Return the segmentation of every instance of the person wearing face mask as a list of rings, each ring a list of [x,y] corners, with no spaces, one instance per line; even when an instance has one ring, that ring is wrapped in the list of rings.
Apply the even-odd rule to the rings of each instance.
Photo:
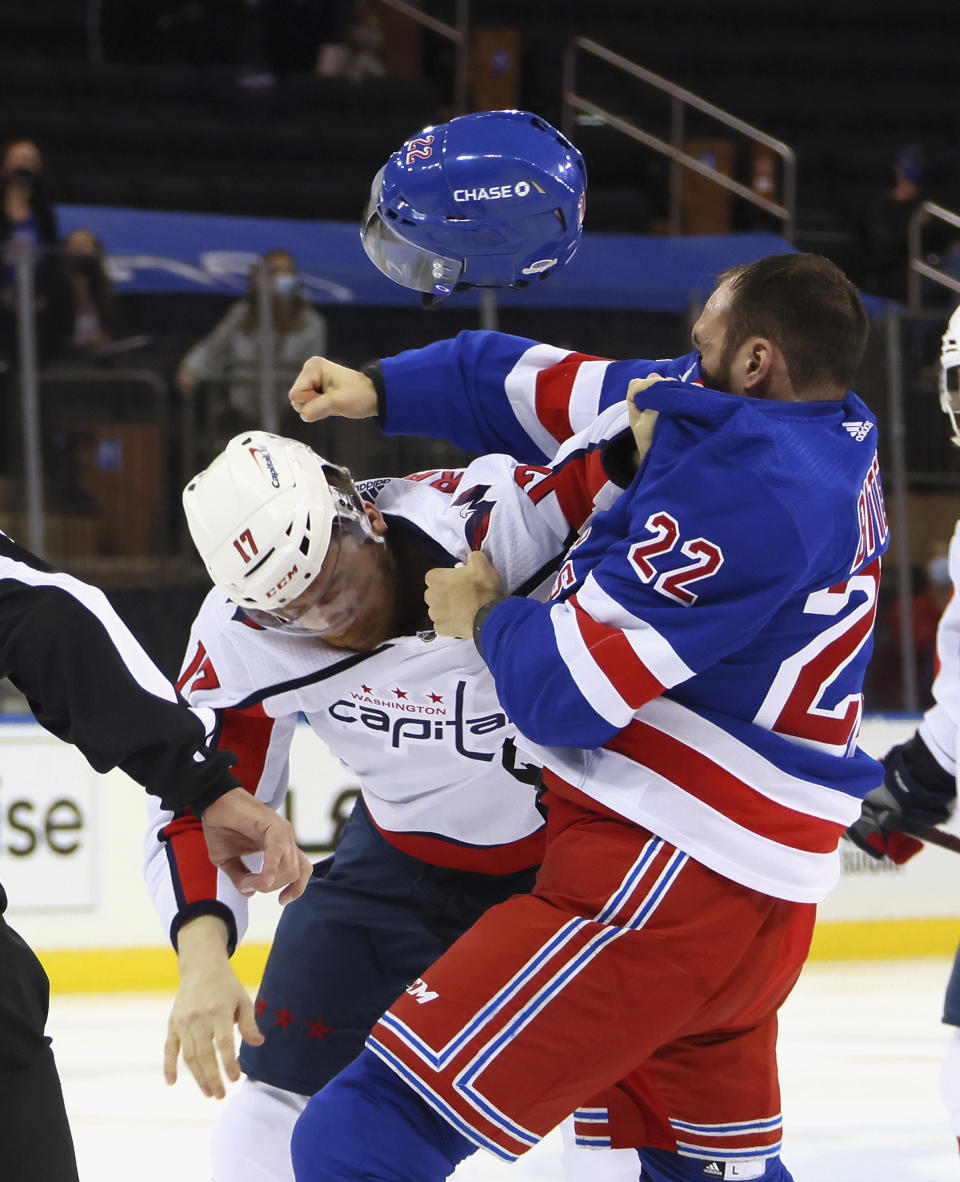
[[[66,292],[62,262],[57,251],[59,236],[55,213],[46,193],[43,155],[33,140],[19,139],[8,142],[0,153],[0,258],[0,359],[10,371],[18,367],[18,344],[16,314],[16,276],[14,258],[19,242],[28,242],[36,252],[34,267],[35,306],[38,353],[41,362],[58,351],[63,339]]]
[[[78,352],[91,352],[111,344],[114,305],[112,285],[104,264],[104,252],[102,243],[90,229],[78,228],[69,233],[64,240],[64,265],[70,292],[72,307],[71,328],[69,344]]]
[[[274,346],[273,369],[277,402],[280,406],[305,357],[326,348],[326,321],[304,298],[295,260],[288,251],[277,249],[266,252],[252,269],[245,297],[232,305],[220,322],[185,354],[177,370],[176,384],[183,395],[192,395],[200,383],[213,383],[211,414],[214,436],[223,441],[238,430],[260,424],[260,381],[261,347],[259,327],[258,285],[263,277],[270,283]]]
[[[16,238],[30,238],[37,246],[54,246],[59,242],[56,217],[46,195],[44,183],[44,162],[39,148],[33,141],[24,139],[9,142],[3,149],[0,159],[0,237],[4,243]]]

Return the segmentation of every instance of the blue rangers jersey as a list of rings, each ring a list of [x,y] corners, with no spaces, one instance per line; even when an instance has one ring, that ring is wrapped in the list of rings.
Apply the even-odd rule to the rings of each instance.
[[[223,593],[211,590],[194,623],[178,687],[206,724],[211,747],[238,755],[237,775],[261,800],[278,809],[287,791],[290,742],[300,713],[358,783],[369,814],[384,837],[396,847],[433,865],[504,875],[540,862],[544,823],[535,796],[536,765],[516,753],[514,728],[497,699],[492,677],[471,642],[418,634],[398,636],[371,652],[350,652],[329,646],[321,638],[253,626]],[[380,507],[388,522],[387,542],[405,535],[437,565],[450,565],[482,547],[516,590],[548,589],[570,537],[566,518],[551,498],[540,502],[516,494],[515,463],[503,455],[478,459],[466,469],[360,483],[361,493]],[[171,935],[197,911],[213,911],[226,920],[234,940],[246,929],[247,903],[209,862],[199,824],[191,814],[155,808],[146,841],[146,876],[156,908]],[[606,484],[598,491],[609,500],[619,491]]]
[[[546,482],[591,480],[597,446],[627,425],[623,401],[629,379],[657,372],[670,378],[642,394],[644,405],[659,413],[650,450],[627,491],[608,508],[575,523],[582,532],[565,557],[547,605],[513,597],[493,609],[482,629],[482,646],[502,703],[536,755],[568,788],[664,837],[717,872],[760,891],[796,901],[819,902],[837,881],[839,836],[859,816],[860,799],[883,778],[880,766],[857,747],[863,675],[871,652],[880,563],[889,536],[877,463],[875,418],[855,393],[838,402],[781,402],[745,398],[702,388],[696,354],[670,362],[605,362],[502,334],[473,333],[382,361],[386,427],[399,433],[441,432],[466,448],[500,446],[518,457],[546,458],[567,439]],[[607,406],[583,448],[570,432]]]

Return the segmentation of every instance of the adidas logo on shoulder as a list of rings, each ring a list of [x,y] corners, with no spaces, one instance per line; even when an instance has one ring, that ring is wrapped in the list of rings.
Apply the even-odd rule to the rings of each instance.
[[[863,421],[843,421],[842,426],[856,442],[860,442],[865,439],[873,427],[874,423]]]

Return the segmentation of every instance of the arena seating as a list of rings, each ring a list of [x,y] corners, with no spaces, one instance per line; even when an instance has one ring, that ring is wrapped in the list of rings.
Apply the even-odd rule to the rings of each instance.
[[[233,0],[204,4],[223,34],[203,49],[186,40],[178,62],[174,32],[154,48],[117,23],[130,6],[103,4],[103,64],[92,66],[84,0],[5,0],[0,13],[0,75],[7,100],[4,133],[34,135],[45,149],[57,198],[65,202],[345,220],[356,219],[374,169],[403,138],[441,113],[450,91],[437,80],[436,54],[425,55],[429,80],[368,79],[359,83],[302,73],[279,76],[275,85],[255,92],[241,86],[232,22]],[[922,0],[904,6],[894,0],[810,0],[800,8],[755,0],[734,0],[720,7],[709,0],[646,0],[642,7],[619,0],[489,0],[473,6],[474,25],[517,27],[522,36],[521,102],[559,121],[562,51],[574,35],[586,35],[695,92],[794,146],[799,158],[799,244],[838,251],[863,199],[889,185],[893,157],[906,142],[923,141],[930,159],[929,194],[957,206],[960,108],[949,101],[960,22],[960,6]],[[664,212],[664,162],[603,126],[577,125],[576,136],[588,159],[591,176],[590,228],[626,231],[649,229]],[[579,89],[619,112],[664,132],[667,109],[600,64],[584,60]],[[734,228],[753,228],[748,211],[738,210]],[[451,14],[439,0],[426,8],[449,20]],[[750,162],[740,153],[737,170],[746,174]],[[708,133],[693,122],[688,134]]]

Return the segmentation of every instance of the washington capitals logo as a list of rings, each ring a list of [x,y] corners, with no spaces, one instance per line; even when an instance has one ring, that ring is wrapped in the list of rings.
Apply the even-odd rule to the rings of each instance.
[[[496,502],[482,500],[489,491],[490,485],[475,485],[459,494],[453,502],[453,506],[460,509],[460,514],[465,520],[464,535],[470,550],[480,550],[489,528],[491,514]]]

